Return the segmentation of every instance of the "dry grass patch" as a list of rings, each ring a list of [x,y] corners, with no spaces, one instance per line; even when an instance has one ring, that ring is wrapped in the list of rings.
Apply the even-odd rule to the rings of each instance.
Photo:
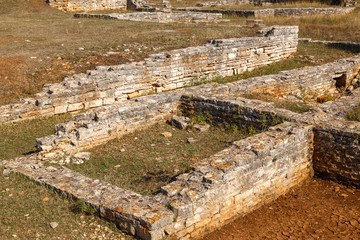
[[[346,120],[353,121],[360,121],[360,104],[359,102],[358,106],[352,109],[347,112],[346,111],[345,118]]]
[[[85,71],[99,65],[116,65],[131,61],[139,61],[151,53],[205,44],[208,39],[250,36],[255,35],[255,29],[240,29],[236,31],[231,27],[226,27],[214,25],[174,23],[168,24],[137,22],[103,19],[74,18],[72,13],[67,13],[51,8],[42,0],[31,0],[27,1],[19,0],[10,1],[0,0],[1,9],[0,30],[0,82],[3,86],[0,90],[0,105],[18,102],[19,98],[29,97],[40,91],[45,83],[61,82],[64,76]],[[102,54],[110,51],[119,53],[109,57]]]
[[[360,41],[360,8],[356,8],[353,12],[343,15],[319,16],[290,17],[271,17],[263,18],[266,25],[287,25],[291,22],[291,25],[298,25],[300,30],[299,33],[299,37],[310,38],[320,40],[352,41],[356,42]]]
[[[227,130],[219,127],[213,127],[210,131],[202,132],[195,130],[180,130],[163,122],[145,130],[141,130],[127,135],[91,150],[92,154],[90,160],[81,165],[68,165],[74,170],[92,178],[100,179],[126,189],[130,189],[139,193],[147,195],[152,195],[162,186],[166,185],[177,175],[191,170],[192,164],[225,148],[235,141],[247,136],[246,132],[237,130],[235,127]],[[161,134],[165,132],[170,132],[172,136],[167,138]],[[192,138],[196,141],[190,144],[188,138]]]
[[[36,139],[45,136],[50,135],[55,133],[55,125],[67,121],[71,119],[70,114],[65,114],[63,115],[57,115],[52,117],[40,119],[23,121],[18,123],[10,124],[6,124],[0,125],[0,160],[6,160],[14,158],[22,155],[31,153],[35,151]]]
[[[73,211],[75,203],[74,201],[61,197],[56,193],[33,182],[26,178],[12,172],[9,176],[0,174],[0,233],[1,239],[98,239],[130,239],[118,230],[115,225],[109,223],[93,215],[78,214]],[[59,226],[54,229],[50,227],[50,222],[57,222]],[[48,201],[43,201],[44,198],[48,198]],[[1,173],[4,170],[0,168]]]

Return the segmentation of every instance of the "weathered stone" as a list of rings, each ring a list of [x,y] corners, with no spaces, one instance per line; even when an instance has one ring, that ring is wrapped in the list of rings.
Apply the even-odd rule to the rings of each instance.
[[[78,74],[65,78],[63,82],[45,86],[42,92],[36,95],[35,99],[19,104],[14,104],[0,107],[1,122],[14,122],[39,117],[42,113],[47,116],[67,112],[72,112],[107,105],[113,101],[124,102],[130,99],[156,92],[167,91],[209,81],[214,77],[235,75],[245,71],[287,58],[296,51],[298,40],[298,28],[294,26],[274,26],[263,33],[267,36],[235,39],[222,39],[209,41],[206,45],[175,50],[167,52],[152,54],[142,62],[133,63],[107,67],[99,67],[84,74]]]
[[[193,125],[194,129],[195,129],[201,132],[205,132],[209,130],[211,126],[208,124],[202,125],[204,124],[195,124]]]
[[[176,127],[177,128],[182,129],[186,129],[189,125],[190,119],[182,116],[173,115],[175,116],[172,116],[172,122],[171,120],[172,125]]]

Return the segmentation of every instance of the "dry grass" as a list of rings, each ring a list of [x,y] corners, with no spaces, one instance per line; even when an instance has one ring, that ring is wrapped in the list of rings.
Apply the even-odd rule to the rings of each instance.
[[[126,189],[130,189],[145,195],[152,195],[162,186],[166,185],[177,175],[191,170],[192,164],[221,150],[230,145],[231,142],[235,141],[247,136],[246,132],[238,130],[234,127],[228,129],[212,127],[211,131],[203,132],[195,130],[179,130],[167,124],[158,124],[145,130],[137,131],[98,147],[91,150],[92,154],[90,160],[81,165],[70,165],[70,168],[87,176],[103,180]],[[160,134],[164,132],[172,132],[172,137],[165,137]],[[193,137],[198,142],[190,143],[186,140]]]
[[[7,176],[0,174],[0,235],[2,240],[11,239],[69,239],[109,239],[130,239],[118,230],[114,224],[111,224],[93,215],[78,214],[73,211],[73,207],[75,203],[71,200],[63,198],[48,189],[38,185],[26,178],[13,173]],[[56,222],[60,225],[53,230],[50,226],[50,222]],[[47,197],[50,201],[41,201]],[[0,168],[0,172],[2,172],[3,168]]]
[[[353,109],[349,110],[345,115],[345,119],[351,121],[360,121],[360,104],[358,104],[358,106]]]
[[[69,120],[71,118],[70,114],[65,114],[63,115],[58,115],[48,118],[32,120],[25,121],[13,124],[0,125],[0,161],[5,160],[11,159],[15,157],[30,153],[35,151],[36,139],[45,136],[50,135],[55,133],[55,125]]]
[[[290,23],[293,25],[298,25],[300,30],[299,37],[303,37],[321,40],[351,41],[358,42],[360,41],[360,8],[356,8],[353,12],[345,15],[317,16],[297,17],[272,17],[264,18],[264,23],[267,25],[287,25]]]
[[[145,58],[149,53],[204,44],[209,39],[235,37],[254,35],[255,30],[247,29],[234,31],[232,27],[224,27],[215,25],[206,27],[202,24],[182,24],[178,23],[166,24],[97,19],[75,19],[72,14],[59,11],[48,6],[44,0],[16,0],[12,1],[0,0],[1,9],[0,28],[0,83],[2,87],[0,91],[0,105],[17,102],[19,98],[31,96],[40,90],[45,83],[58,82],[62,80],[65,75],[81,72],[92,69],[97,65],[112,65],[119,64],[129,61],[136,61]],[[109,51],[120,53],[111,57],[104,57],[100,55]]]

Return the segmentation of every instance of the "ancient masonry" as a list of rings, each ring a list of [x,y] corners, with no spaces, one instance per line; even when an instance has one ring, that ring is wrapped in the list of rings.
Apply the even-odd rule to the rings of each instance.
[[[249,10],[228,10],[212,9],[190,8],[178,8],[175,10],[182,11],[192,11],[196,12],[217,13],[221,13],[225,15],[235,15],[245,17],[257,17],[280,16],[300,16],[323,15],[347,14],[353,11],[356,7],[339,7],[319,8],[310,7],[306,8],[271,8],[267,9]]]
[[[213,21],[222,19],[222,13],[209,13],[193,12],[189,11],[187,12],[142,12],[126,13],[96,14],[80,13],[74,14],[74,17],[82,18],[99,18],[110,19],[127,20],[134,21],[155,22],[160,22],[164,23],[175,22],[186,22]]]
[[[127,99],[151,93],[158,93],[201,83],[210,80],[214,77],[235,75],[239,73],[282,60],[296,51],[298,40],[298,27],[276,26],[264,30],[263,37],[251,37],[235,39],[225,39],[213,40],[202,46],[185,48],[151,55],[143,61],[115,66],[99,67],[95,70],[89,71],[85,74],[78,74],[67,78],[61,83],[48,85],[33,99],[22,99],[23,103],[4,106],[0,107],[1,122],[17,121],[36,117],[77,111],[111,104],[115,102],[121,102]]]
[[[104,10],[113,9],[130,9],[149,8],[148,4],[142,0],[47,0],[48,4],[52,7],[62,10],[71,12],[84,11]]]
[[[140,91],[126,100],[129,95],[107,106],[101,106],[75,116],[73,120],[56,126],[57,133],[37,140],[39,153],[11,160],[2,161],[0,165],[27,176],[41,184],[49,186],[58,192],[76,198],[81,198],[96,209],[100,216],[115,223],[122,229],[142,239],[164,239],[170,236],[185,239],[196,239],[208,232],[275,199],[305,179],[313,175],[334,180],[347,185],[360,187],[359,142],[360,122],[345,121],[343,113],[357,105],[360,100],[360,89],[353,89],[359,84],[360,54],[351,58],[344,59],[324,65],[282,72],[278,74],[258,77],[227,84],[219,84],[211,83],[179,89],[169,92],[160,92],[173,83],[172,78],[179,78],[178,74],[191,78],[195,76],[192,69],[190,74],[182,70],[167,78],[162,78],[160,83],[165,86],[153,95],[142,96]],[[233,142],[231,146],[195,164],[194,171],[180,175],[172,182],[162,188],[160,193],[152,198],[143,196],[99,180],[91,179],[64,167],[44,166],[44,161],[67,154],[73,154],[80,150],[102,143],[136,129],[142,128],[180,113],[186,114],[209,113],[213,121],[236,125],[241,128],[252,125],[266,131],[239,141]],[[299,100],[311,90],[321,94],[342,94],[336,101],[320,104],[311,103],[311,111],[301,114],[277,108],[272,103],[246,99],[242,97],[245,93],[265,93]],[[241,66],[234,68],[234,61],[240,54],[229,55],[237,52],[237,47],[228,47],[238,44],[238,39],[213,41],[204,47],[211,49],[221,48],[226,54],[216,55],[216,66],[221,66],[220,74],[228,75]],[[123,67],[102,67],[71,82],[75,92],[80,93],[78,89],[95,88],[102,82],[114,86],[111,73],[125,69]],[[296,35],[296,28],[288,27],[273,27],[266,33],[275,40],[282,36],[290,37],[291,41],[279,42],[283,49],[292,42]],[[170,53],[154,55],[161,64],[166,58],[169,63],[173,57],[181,55],[181,49]],[[257,53],[258,47],[246,53],[250,62],[254,62],[252,55],[266,53],[265,47]],[[204,56],[204,62],[197,62],[210,73],[217,73],[208,64],[208,57]],[[58,95],[56,99],[71,97],[69,89],[62,96]],[[46,91],[60,94],[50,88]],[[267,37],[262,37],[262,41],[269,41]],[[123,76],[122,71],[115,76]],[[225,52],[228,48],[235,51]],[[158,72],[156,76],[165,76]],[[133,77],[126,80],[132,82]]]

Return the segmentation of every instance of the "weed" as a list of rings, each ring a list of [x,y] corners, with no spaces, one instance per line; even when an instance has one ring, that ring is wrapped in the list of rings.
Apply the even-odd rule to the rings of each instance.
[[[167,202],[165,206],[170,210],[173,211],[173,208],[171,204],[171,201]]]
[[[212,117],[208,112],[204,114],[203,113],[195,114],[191,117],[191,123],[196,124],[201,124],[203,125],[210,124],[211,126],[212,122]]]
[[[274,163],[279,159],[276,157],[274,157],[272,160],[273,164]]]
[[[31,120],[22,121],[17,123],[11,124],[4,124],[0,125],[0,138],[2,139],[0,142],[0,159],[11,159],[15,157],[34,152],[36,151],[35,144],[36,146],[36,138],[38,138],[49,135],[54,134],[55,132],[54,126],[59,123],[67,121],[71,119],[71,114],[64,114],[62,115],[58,115],[46,118]]]
[[[360,104],[359,102],[358,106],[350,110],[345,113],[345,119],[351,121],[360,121]]]
[[[88,214],[86,215],[92,215],[97,211],[94,208],[86,204],[84,199],[80,199],[75,203],[73,211],[75,212]]]
[[[258,134],[260,131],[255,128],[254,125],[250,125],[248,128],[248,133],[250,136],[253,135]]]

